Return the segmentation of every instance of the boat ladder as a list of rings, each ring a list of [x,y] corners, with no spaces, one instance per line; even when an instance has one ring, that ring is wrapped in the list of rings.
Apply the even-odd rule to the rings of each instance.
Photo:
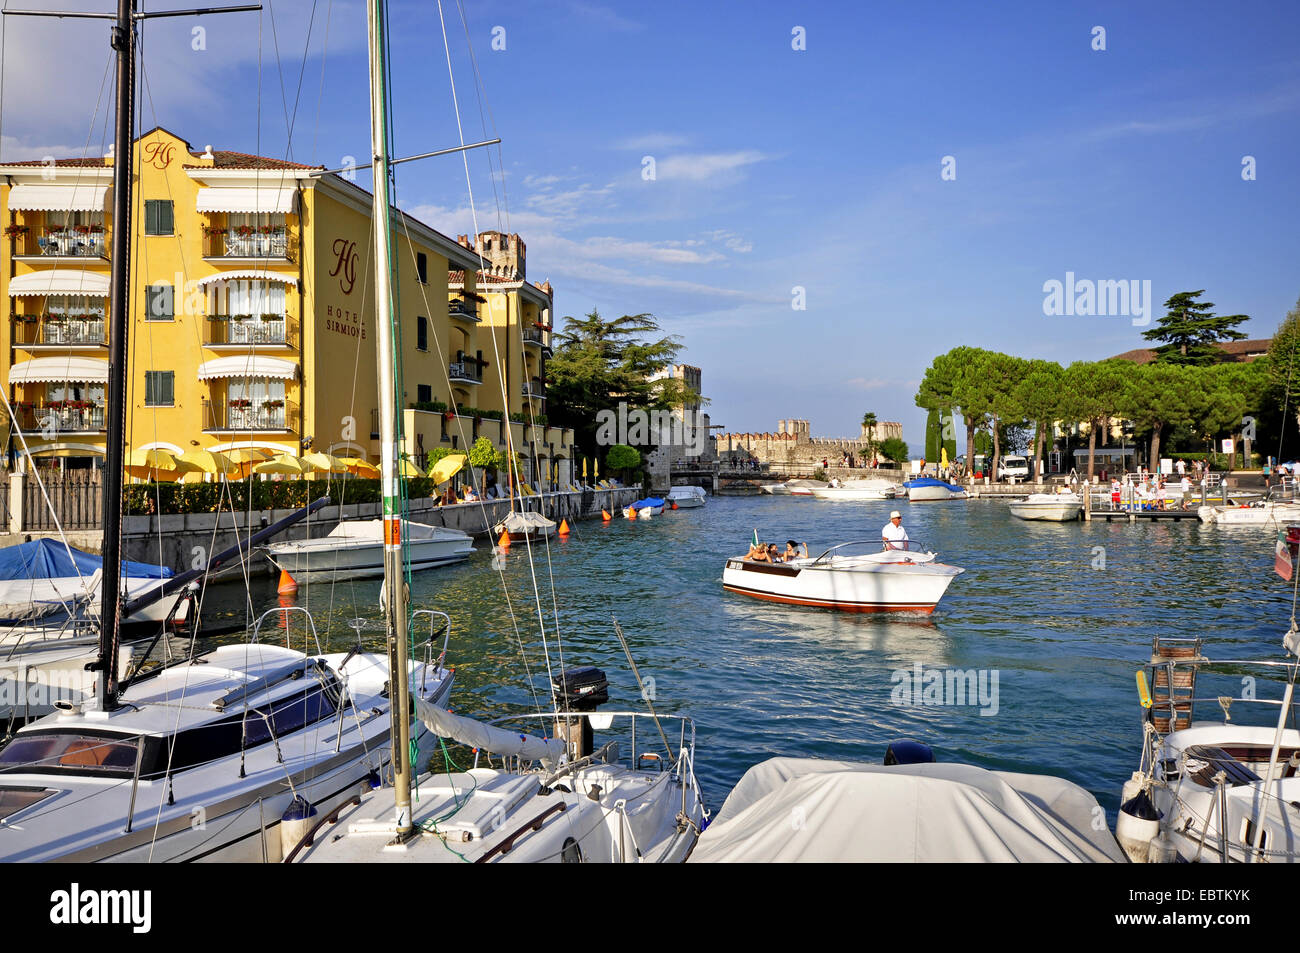
[[[1201,653],[1202,641],[1201,637],[1189,638],[1163,637],[1158,635],[1153,638],[1151,664],[1153,670],[1152,705],[1147,714],[1156,730],[1162,734],[1190,727],[1198,663],[1204,660]]]

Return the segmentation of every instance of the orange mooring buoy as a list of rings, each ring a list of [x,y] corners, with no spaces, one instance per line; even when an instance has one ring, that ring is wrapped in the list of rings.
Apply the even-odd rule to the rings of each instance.
[[[609,522],[612,518],[611,514],[606,510],[602,509],[601,513],[603,522]]]
[[[562,518],[561,523],[557,531],[559,536],[566,536],[570,534],[570,529],[567,523],[567,519]]]
[[[498,545],[502,548],[509,549],[510,542],[509,533],[503,529],[502,533],[498,540]]]
[[[678,509],[678,505],[674,502],[671,503],[671,508],[672,510],[676,510]]]
[[[298,589],[298,584],[293,578],[287,570],[282,570],[277,588],[277,593],[282,595],[296,593]]]

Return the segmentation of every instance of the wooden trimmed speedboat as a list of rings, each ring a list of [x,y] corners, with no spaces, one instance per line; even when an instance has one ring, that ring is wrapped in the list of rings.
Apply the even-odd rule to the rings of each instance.
[[[735,557],[728,559],[723,570],[723,589],[768,601],[857,612],[932,612],[953,580],[965,570],[937,562],[935,554],[917,543],[904,541],[882,551],[878,542],[852,542],[839,545],[816,557],[773,563]]]

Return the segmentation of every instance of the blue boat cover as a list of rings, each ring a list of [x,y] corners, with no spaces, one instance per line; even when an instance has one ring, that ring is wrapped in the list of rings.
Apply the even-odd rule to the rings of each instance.
[[[649,497],[635,502],[630,506],[635,509],[639,509],[653,507],[661,507],[665,505],[665,501],[663,498]]]
[[[55,539],[43,538],[19,545],[0,549],[0,581],[88,576],[102,568],[102,558],[67,546]],[[170,568],[143,563],[125,562],[123,575],[139,578],[169,578],[174,574]]]
[[[961,487],[938,479],[926,477],[922,477],[907,481],[902,484],[905,488],[920,487],[944,487],[954,491],[962,491]]]

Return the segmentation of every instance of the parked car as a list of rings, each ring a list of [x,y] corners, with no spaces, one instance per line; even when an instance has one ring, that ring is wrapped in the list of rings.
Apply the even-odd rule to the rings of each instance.
[[[1000,459],[997,471],[997,478],[1001,480],[1011,478],[1022,480],[1028,479],[1030,472],[1029,463],[1026,457],[1018,456],[1007,456]]]

